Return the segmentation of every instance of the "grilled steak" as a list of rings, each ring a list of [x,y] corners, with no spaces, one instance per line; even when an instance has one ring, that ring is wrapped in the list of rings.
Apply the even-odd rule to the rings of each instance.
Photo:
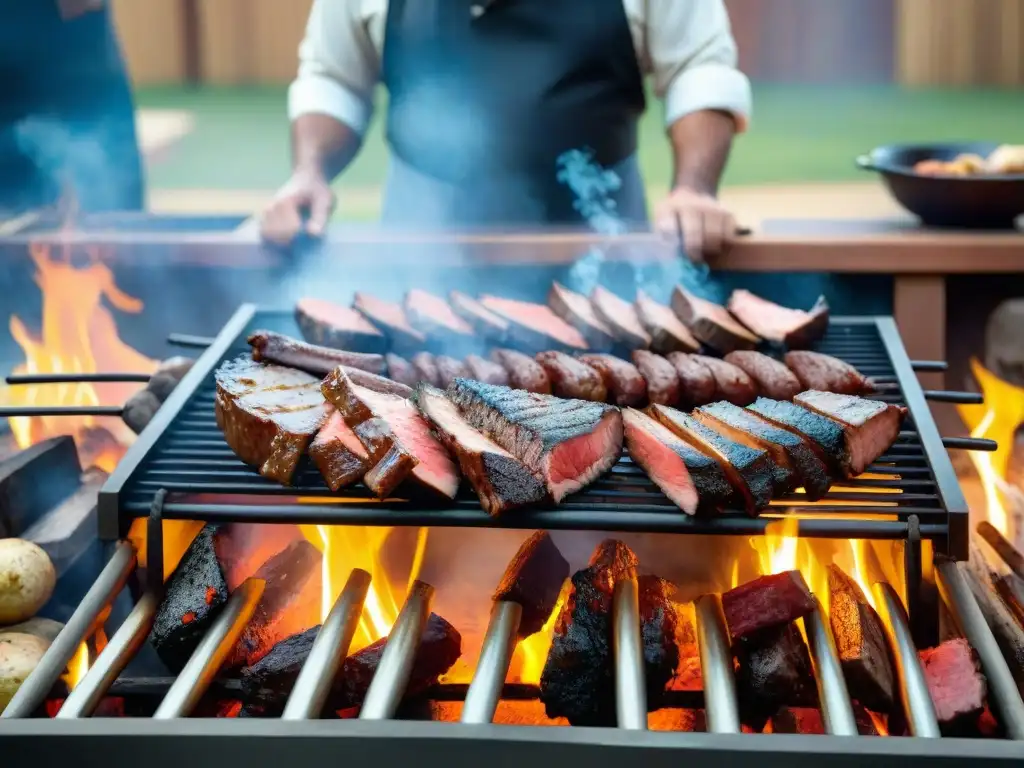
[[[773,473],[771,460],[767,452],[732,441],[683,412],[665,406],[651,405],[650,410],[652,415],[677,435],[697,449],[715,459],[720,463],[729,481],[738,492],[748,514],[755,515],[761,510],[767,507],[772,498]]]
[[[485,308],[500,316],[509,323],[507,341],[509,345],[535,354],[542,351],[553,349],[561,349],[571,351],[585,351],[589,348],[581,333],[555,314],[549,306],[485,295],[481,297],[480,302]]]
[[[361,292],[355,292],[353,307],[362,314],[374,325],[383,332],[388,339],[392,350],[399,354],[423,348],[426,342],[426,336],[411,325],[401,305],[383,300]]]
[[[796,349],[808,346],[822,337],[828,329],[829,315],[829,308],[824,296],[820,297],[809,312],[782,307],[745,290],[740,289],[733,292],[727,304],[728,310],[745,326],[761,338],[786,345],[789,349]]]
[[[484,307],[479,301],[458,291],[452,290],[449,295],[450,305],[454,313],[468,324],[480,337],[493,344],[504,344],[509,327],[509,322],[500,316]]]
[[[485,383],[505,386],[509,385],[509,374],[500,363],[491,361],[475,355],[470,355],[465,358],[464,363],[469,372],[469,377]]]
[[[492,358],[504,368],[509,378],[508,385],[513,388],[541,394],[551,394],[551,383],[545,370],[534,358],[514,350],[500,349],[494,349],[491,354]]]
[[[375,353],[384,353],[388,346],[386,337],[361,314],[354,309],[337,305],[320,299],[304,298],[297,302],[295,312],[297,322],[305,340],[314,344],[352,352]]]
[[[548,295],[548,304],[555,313],[582,334],[589,347],[598,352],[612,350],[615,341],[611,328],[598,318],[590,301],[587,297],[566,288],[554,281]]]
[[[695,360],[710,371],[715,382],[716,388],[716,399],[723,399],[740,406],[748,405],[756,399],[758,395],[757,385],[741,368],[719,359],[700,355],[694,355]]]
[[[846,440],[841,427],[833,421],[798,405],[787,401],[778,401],[759,397],[749,408],[752,412],[777,426],[785,429],[806,440],[807,444],[825,464],[834,477],[845,477],[849,476],[850,457]]]
[[[922,651],[919,655],[930,697],[935,707],[936,715],[944,734],[954,734],[961,730],[969,731],[986,706],[987,682],[981,671],[976,653],[964,638],[956,638],[943,643],[938,647]]]
[[[606,388],[609,401],[618,406],[635,406],[644,404],[647,400],[647,384],[637,368],[633,364],[612,355],[604,354],[589,354],[580,356],[581,361],[598,372]]]
[[[803,389],[824,391],[850,395],[861,395],[875,391],[871,381],[852,366],[834,357],[811,351],[802,350],[786,353],[785,362],[799,380]]]
[[[330,489],[335,492],[360,480],[371,467],[368,453],[359,441],[355,434],[345,423],[340,413],[334,409],[325,425],[314,438],[309,449],[309,454]]]
[[[445,387],[449,385],[457,378],[469,376],[469,369],[458,360],[444,355],[435,356],[435,361],[440,381],[440,386]]]
[[[547,496],[546,488],[524,464],[486,436],[470,426],[443,392],[427,384],[421,384],[416,394],[416,402],[420,411],[433,428],[440,441],[457,459],[463,474],[469,481],[479,498],[482,507],[489,515],[498,515],[514,509],[544,501]]]
[[[759,352],[740,350],[726,354],[723,360],[741,369],[753,380],[762,396],[780,400],[790,400],[802,391],[800,382],[790,369],[780,362]]]
[[[578,400],[565,400],[554,397],[459,379],[449,390],[449,395],[461,409],[466,419],[527,465],[535,475],[543,480],[555,503],[589,484],[612,466],[621,454],[623,435],[621,415],[613,406]]]
[[[413,388],[418,384],[420,378],[418,373],[412,364],[404,358],[389,352],[385,357],[388,370],[388,374],[391,379],[406,386]]]
[[[230,447],[243,462],[259,468],[260,474],[284,484],[289,484],[301,457],[315,434],[327,419],[328,409],[320,390],[319,380],[303,372],[279,366],[258,363],[245,356],[223,364],[216,372],[215,412],[217,423]]]
[[[591,294],[590,301],[595,314],[611,331],[616,341],[628,350],[643,349],[650,346],[652,339],[641,323],[635,306],[611,292],[599,286]]]
[[[754,349],[760,340],[734,319],[724,307],[685,291],[682,287],[676,286],[672,293],[671,308],[696,339],[721,352],[725,353],[740,349]]]
[[[661,424],[638,410],[627,408],[623,410],[624,440],[630,456],[667,497],[688,515],[723,509],[735,497],[735,492],[726,477],[724,471],[717,461],[696,450]]]
[[[864,472],[868,466],[884,454],[895,441],[906,413],[906,409],[898,406],[847,395],[842,395],[829,392],[809,391],[797,396],[794,402],[799,405],[837,422],[842,428],[846,440],[849,457],[849,471],[853,476]]]
[[[429,427],[409,400],[391,395],[376,393],[354,385],[344,372],[338,369],[326,378],[322,385],[323,394],[338,410],[366,450],[374,466],[364,477],[364,483],[380,498],[387,497],[407,476],[431,493],[452,499],[457,492],[459,481],[458,471],[443,446],[433,437]]]
[[[812,501],[820,499],[827,493],[832,481],[826,464],[808,444],[808,439],[778,426],[747,409],[723,401],[696,409],[692,415],[714,430],[739,443],[768,452],[776,469],[773,473],[774,487],[776,495],[792,489],[794,485],[803,487],[808,499]]]
[[[537,531],[525,540],[509,563],[493,596],[494,602],[514,602],[523,608],[517,637],[525,638],[541,630],[555,608],[564,583],[569,575],[569,565],[547,531]]]
[[[679,405],[686,407],[691,407],[708,403],[715,400],[718,389],[718,384],[710,368],[702,364],[698,357],[692,354],[680,352],[674,352],[667,355],[667,358],[675,369],[680,385]]]
[[[275,332],[261,330],[255,332],[248,337],[248,342],[252,349],[253,360],[272,363],[303,370],[312,374],[321,376],[325,375],[336,366],[341,365],[379,375],[385,373],[385,361],[383,355],[347,352],[306,343]]]
[[[420,382],[424,382],[436,386],[441,386],[441,375],[436,363],[435,357],[429,352],[420,352],[411,357],[411,363],[417,375]]]
[[[763,576],[729,590],[722,595],[722,606],[732,642],[736,643],[740,638],[753,637],[769,629],[780,627],[806,615],[815,609],[815,601],[800,572],[795,570]]]
[[[655,353],[666,354],[677,351],[682,352],[695,352],[699,350],[700,344],[689,330],[669,307],[660,304],[638,289],[635,307],[640,322],[651,338],[650,349]]]
[[[443,299],[420,289],[412,289],[405,296],[403,304],[406,316],[413,327],[422,333],[441,351],[451,355],[462,355],[479,348],[480,341],[469,324],[455,313],[449,304]]]
[[[653,404],[674,405],[678,404],[680,399],[680,381],[675,368],[667,359],[647,350],[634,350],[632,357],[634,363],[647,384],[647,389],[649,402]]]
[[[602,376],[594,369],[582,362],[562,352],[554,351],[547,351],[536,354],[536,360],[544,369],[552,383],[554,394],[559,397],[604,402],[608,395]]]

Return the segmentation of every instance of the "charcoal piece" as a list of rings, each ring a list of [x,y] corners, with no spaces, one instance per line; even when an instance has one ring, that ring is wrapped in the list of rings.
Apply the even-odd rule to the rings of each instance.
[[[297,676],[307,658],[320,627],[316,626],[279,642],[256,664],[241,670],[242,695],[246,708],[262,709],[268,716],[279,715],[290,694]],[[428,618],[406,690],[406,697],[411,698],[424,692],[455,664],[461,654],[461,637],[458,631],[442,617],[432,613]],[[325,711],[336,711],[360,706],[383,654],[387,638],[382,638],[346,658],[335,676]]]
[[[139,434],[146,428],[161,406],[161,400],[152,392],[147,389],[142,389],[130,396],[123,406],[122,417],[125,423],[134,433]]]
[[[164,597],[156,613],[149,640],[169,671],[176,675],[180,673],[228,599],[228,586],[224,568],[217,554],[217,526],[207,525],[199,533],[185,552],[167,583]]]
[[[788,734],[825,735],[824,723],[820,710],[808,707],[781,707],[770,719],[772,727],[771,732],[778,734],[784,733]]]
[[[987,682],[982,673],[977,655],[966,639],[958,638],[944,642],[938,647],[918,652],[929,693],[943,734],[949,736],[973,734],[978,728],[978,721],[985,709],[986,704]]]
[[[525,638],[540,630],[554,609],[563,584],[569,573],[569,565],[547,532],[538,530],[524,542],[508,565],[494,595],[493,600],[517,603],[523,608],[519,629],[519,638]]]
[[[789,623],[810,613],[815,607],[815,602],[800,572],[793,570],[761,577],[731,589],[722,595],[723,609],[733,643],[742,638]]]
[[[813,707],[817,705],[817,692],[808,648],[796,623],[791,622],[741,641],[735,650],[738,663],[736,678],[742,720],[754,727],[781,707]]]
[[[302,298],[296,303],[295,316],[303,337],[310,343],[352,352],[375,353],[384,353],[388,346],[386,337],[355,309],[336,305],[324,300],[309,298]]]
[[[881,620],[855,581],[835,565],[828,565],[829,607],[829,618],[839,657],[851,697],[873,711],[885,713],[890,712],[895,702],[895,677],[888,644]]]

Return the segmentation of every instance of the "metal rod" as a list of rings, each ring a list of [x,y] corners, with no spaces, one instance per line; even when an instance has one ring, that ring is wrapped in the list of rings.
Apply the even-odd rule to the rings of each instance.
[[[502,692],[516,642],[523,609],[517,602],[499,601],[494,603],[475,672],[467,693],[461,716],[461,722],[481,724],[492,722]]]
[[[976,528],[978,533],[997,553],[1015,575],[1024,579],[1024,555],[988,521],[981,521]]]
[[[1010,738],[1019,741],[1024,740],[1024,704],[1009,668],[989,627],[956,562],[945,561],[938,564],[936,571],[940,593],[960,630],[977,653],[998,709],[999,720],[1005,727]]]
[[[343,589],[325,620],[301,669],[282,715],[284,720],[299,720],[319,718],[331,689],[337,670],[348,653],[352,640],[357,629],[371,581],[371,575],[363,569],[353,569]]]
[[[998,449],[998,444],[992,440],[981,438],[957,437],[942,437],[942,444],[948,449],[958,449],[972,451],[978,451],[993,452]]]
[[[612,611],[613,631],[613,653],[615,678],[617,727],[631,730],[647,730],[647,701],[643,647],[641,636],[637,580],[635,576],[622,579],[614,585]]]
[[[696,628],[704,692],[708,733],[740,733],[740,722],[733,669],[733,657],[729,644],[724,614],[719,596],[713,594],[700,596],[695,602]]]
[[[923,392],[925,399],[934,402],[940,402],[960,404],[975,405],[983,404],[984,400],[983,396],[979,393],[975,393],[958,391],[932,390],[924,390]]]
[[[359,718],[369,720],[390,719],[394,714],[404,694],[429,613],[430,604],[433,598],[434,588],[430,585],[417,580],[412,587],[389,635],[376,672],[370,684],[360,711]]]
[[[923,670],[909,628],[906,614],[900,598],[889,584],[881,582],[874,584],[873,588],[879,613],[883,621],[895,662],[901,698],[911,735],[918,737],[935,738],[940,736],[936,713],[927,686]]]
[[[65,719],[91,717],[110,687],[134,656],[149,635],[160,600],[156,593],[146,592],[115,633],[84,676],[69,694],[55,717]]]
[[[44,654],[36,667],[16,692],[0,716],[7,719],[32,717],[38,708],[42,704],[80,646],[94,630],[103,612],[120,592],[136,564],[135,552],[130,543],[123,541],[117,545],[111,558],[78,606],[64,627]]]
[[[915,372],[944,372],[948,370],[948,363],[944,361],[911,360],[910,365]]]
[[[163,720],[187,717],[198,703],[230,653],[251,617],[265,588],[265,581],[250,577],[238,587],[199,644],[154,714],[153,719]]]
[[[143,373],[121,373],[108,372],[104,373],[60,373],[38,374],[12,374],[7,376],[5,380],[7,385],[27,385],[73,383],[145,383],[151,379],[151,375]]]
[[[19,417],[82,417],[86,416],[101,417],[109,416],[118,417],[122,415],[124,409],[120,406],[9,406],[0,408],[0,417],[12,418]]]
[[[167,490],[162,488],[155,493],[147,521],[146,560],[146,578],[148,590],[156,594],[162,594],[164,587],[163,526],[163,508],[167,495]]]
[[[855,736],[859,734],[849,694],[831,628],[819,602],[815,599],[815,609],[804,620],[815,677],[823,722],[826,732],[831,735],[846,736]]]
[[[189,348],[205,348],[211,346],[215,340],[211,338],[186,334],[170,333],[167,338],[167,343],[174,346]]]

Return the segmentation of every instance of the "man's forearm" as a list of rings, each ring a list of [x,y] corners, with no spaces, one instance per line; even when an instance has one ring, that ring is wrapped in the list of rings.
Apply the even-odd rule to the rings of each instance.
[[[710,110],[705,110],[688,114],[673,123],[668,132],[674,155],[674,174],[672,182],[673,188],[684,187],[712,196],[717,195],[718,187],[728,158],[736,128],[734,118],[727,113]]]
[[[357,152],[361,142],[360,136],[348,126],[333,117],[321,114],[305,114],[296,118],[292,124],[293,169],[318,170],[328,179],[333,179],[349,164]]]

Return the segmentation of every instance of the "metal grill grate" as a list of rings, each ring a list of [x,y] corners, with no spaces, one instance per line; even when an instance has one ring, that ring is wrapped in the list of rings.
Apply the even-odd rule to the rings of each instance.
[[[291,312],[259,310],[248,304],[239,309],[122,461],[99,495],[102,533],[110,539],[124,534],[132,519],[147,515],[155,493],[164,488],[169,495],[163,509],[164,518],[254,522],[295,522],[374,525],[489,526],[524,528],[758,535],[775,515],[799,513],[801,536],[906,539],[910,526],[919,524],[920,537],[934,540],[938,550],[966,557],[967,510],[952,467],[892,318],[833,318],[828,333],[815,349],[842,359],[884,384],[879,399],[908,405],[910,413],[905,430],[890,451],[869,468],[870,475],[842,483],[820,501],[809,505],[796,493],[775,501],[759,519],[730,511],[711,517],[688,517],[677,509],[626,456],[603,478],[554,509],[527,510],[495,520],[484,513],[472,492],[464,488],[454,502],[440,507],[404,500],[376,501],[360,486],[332,494],[311,464],[303,463],[290,489],[264,478],[234,456],[214,422],[214,370],[222,361],[250,351],[244,339],[257,327],[298,335]]]

